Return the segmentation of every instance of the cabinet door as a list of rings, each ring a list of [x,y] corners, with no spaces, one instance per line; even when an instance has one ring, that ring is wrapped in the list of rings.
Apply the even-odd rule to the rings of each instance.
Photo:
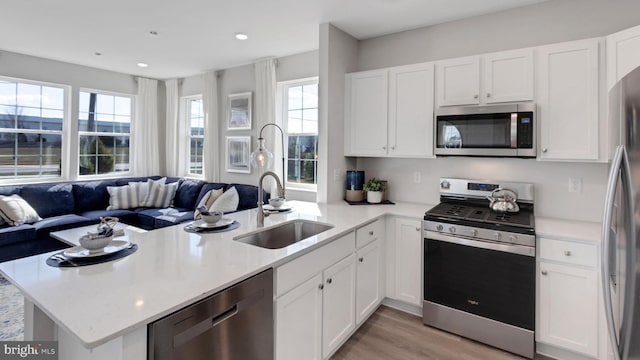
[[[355,155],[374,156],[387,154],[387,128],[388,106],[388,71],[385,69],[351,74],[347,74],[347,101],[345,125],[346,136],[345,137],[345,155]]]
[[[356,285],[356,323],[359,324],[368,318],[368,317],[378,306],[382,300],[382,277],[381,240],[376,240],[357,252],[357,256],[356,270],[357,274]]]
[[[417,306],[422,306],[422,294],[421,290],[422,278],[422,246],[421,223],[419,220],[404,219],[396,219],[395,240],[395,299]]]
[[[607,90],[609,90],[621,79],[632,70],[640,65],[640,25],[611,35],[606,37],[607,65],[607,82],[608,86]]]
[[[540,124],[540,138],[541,150],[539,160],[598,160],[599,152],[599,112],[598,81],[599,43],[598,39],[585,40],[539,47],[538,52],[539,83],[538,116]]]
[[[281,360],[321,359],[322,300],[322,294],[323,280],[321,273],[310,279],[276,300],[276,359]]]
[[[597,275],[596,271],[569,266],[554,264],[542,261],[538,264],[540,269],[539,280],[539,329],[536,333],[539,341],[595,357],[598,355],[598,335],[597,326],[598,306]]]
[[[437,70],[436,82],[437,84],[436,89],[439,106],[479,104],[479,80],[480,76],[479,57],[465,57],[438,62],[436,66]]]
[[[347,338],[355,328],[355,254],[351,255],[332,266],[324,271],[323,309],[322,318],[323,325],[322,348],[322,355],[325,359],[338,348]]]
[[[421,64],[392,68],[389,73],[389,114],[388,137],[389,155],[397,157],[433,157],[433,117],[434,95],[434,82],[433,63]]]
[[[528,101],[533,100],[533,51],[530,47],[529,49],[524,49],[490,54],[483,56],[483,82],[484,90],[482,95],[485,103],[513,102],[518,101]]]

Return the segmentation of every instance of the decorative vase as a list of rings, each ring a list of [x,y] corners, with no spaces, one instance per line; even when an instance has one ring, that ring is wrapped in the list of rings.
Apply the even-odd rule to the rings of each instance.
[[[367,194],[367,202],[372,203],[378,203],[382,202],[383,192],[379,191],[368,191]]]

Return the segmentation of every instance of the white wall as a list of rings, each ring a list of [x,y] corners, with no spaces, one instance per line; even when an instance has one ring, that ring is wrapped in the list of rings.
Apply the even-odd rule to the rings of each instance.
[[[639,24],[640,2],[633,0],[602,1],[598,0],[555,0],[526,7],[423,28],[366,40],[358,42],[358,71],[490,52],[606,35]],[[608,171],[608,164],[552,162],[541,162],[525,159],[495,159],[446,157],[434,159],[390,159],[358,158],[358,170],[366,170],[366,178],[380,177],[389,181],[391,200],[419,202],[434,204],[438,202],[438,178],[443,177],[458,177],[531,182],[535,184],[536,215],[578,220],[601,221]],[[569,177],[583,179],[583,193],[568,193]],[[415,171],[420,172],[422,180],[419,184],[413,182]]]

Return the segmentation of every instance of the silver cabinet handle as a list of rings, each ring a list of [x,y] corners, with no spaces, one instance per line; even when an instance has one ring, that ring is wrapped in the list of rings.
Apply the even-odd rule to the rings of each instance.
[[[542,270],[541,273],[543,275],[547,275],[548,274],[546,270]]]
[[[543,148],[542,151],[543,153],[547,153],[547,148]]]
[[[491,97],[491,93],[487,93],[486,96],[487,97]]]
[[[360,260],[358,261],[362,263],[364,259],[362,258],[364,257],[361,257],[357,260]]]
[[[421,231],[421,228],[420,227],[416,227],[416,231]]]
[[[324,284],[320,283],[322,284],[319,284],[318,288],[321,290],[325,289],[324,288]]]
[[[332,278],[329,278],[325,281],[329,284],[333,283],[332,282]]]
[[[564,250],[564,255],[567,256],[571,256],[571,251],[567,251],[569,250],[565,251]]]
[[[474,99],[478,99],[479,97],[478,93],[477,95],[476,93],[473,97]]]

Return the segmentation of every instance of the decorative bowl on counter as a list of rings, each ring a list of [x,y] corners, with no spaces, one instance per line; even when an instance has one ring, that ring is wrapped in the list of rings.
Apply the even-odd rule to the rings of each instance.
[[[90,235],[91,234],[86,234],[79,238],[80,245],[91,252],[98,252],[103,250],[106,246],[110,244],[113,239],[113,236],[103,236],[99,237]]]
[[[213,211],[206,213],[201,213],[201,218],[205,223],[210,224],[215,224],[222,219],[223,213],[224,212],[218,211]]]
[[[269,198],[269,203],[273,208],[277,209],[279,208],[285,203],[286,199],[284,198],[271,198],[270,200]]]

